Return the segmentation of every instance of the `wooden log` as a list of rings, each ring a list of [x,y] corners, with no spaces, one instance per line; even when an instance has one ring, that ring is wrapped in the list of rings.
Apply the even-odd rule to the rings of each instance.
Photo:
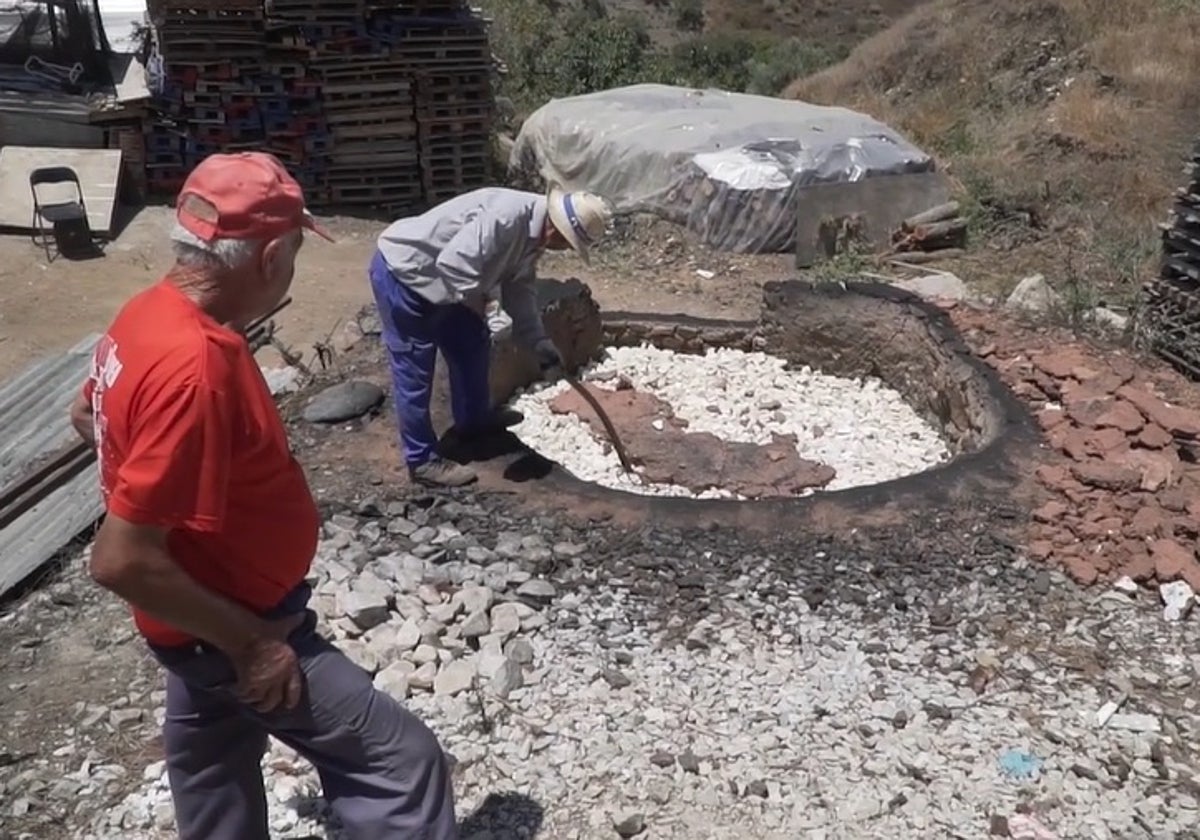
[[[952,201],[934,207],[910,217],[902,222],[902,231],[912,231],[922,226],[951,219],[958,215],[960,207],[959,202]]]
[[[948,248],[936,251],[928,251],[908,252],[887,257],[886,262],[899,265],[920,265],[964,256],[965,252],[962,248]]]

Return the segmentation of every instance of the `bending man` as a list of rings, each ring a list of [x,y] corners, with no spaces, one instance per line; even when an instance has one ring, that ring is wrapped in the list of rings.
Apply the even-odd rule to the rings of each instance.
[[[260,763],[269,734],[292,747],[316,766],[326,798],[354,840],[397,838],[453,840],[457,833],[448,763],[433,733],[393,698],[375,690],[369,675],[316,633],[306,584],[321,522],[302,468],[291,455],[284,426],[242,332],[249,322],[271,310],[289,290],[305,228],[323,234],[306,211],[301,188],[274,157],[260,153],[209,156],[192,171],[179,196],[173,242],[177,261],[165,278],[125,303],[96,349],[91,374],[71,410],[73,425],[97,449],[101,487],[108,512],[90,554],[92,578],[130,604],[137,627],[166,671],[165,757],[180,840],[270,840]]]
[[[605,236],[612,216],[606,203],[594,194],[553,191],[547,196],[501,188],[485,188],[456,197],[419,216],[397,220],[381,234],[369,273],[390,360],[403,455],[413,481],[436,486],[462,486],[476,479],[473,469],[439,458],[429,410],[436,355],[439,348],[448,363],[455,430],[464,439],[486,435],[516,425],[522,419],[517,411],[492,409],[488,379],[490,337],[485,316],[487,302],[497,300],[512,320],[515,339],[535,352],[545,376],[561,366],[560,352],[546,336],[533,285],[537,260],[545,250],[575,249],[586,261],[589,247]]]

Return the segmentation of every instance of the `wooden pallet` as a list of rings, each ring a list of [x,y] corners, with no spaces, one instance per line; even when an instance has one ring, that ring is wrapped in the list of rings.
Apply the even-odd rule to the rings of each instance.
[[[471,119],[457,119],[453,118],[436,120],[428,119],[420,120],[418,124],[421,136],[432,143],[456,141],[460,139],[475,140],[490,136],[492,123],[490,119],[476,117]]]
[[[395,131],[402,131],[407,135],[417,135],[417,125],[411,110],[403,107],[384,106],[380,107],[365,107],[352,110],[326,110],[325,115],[326,122],[333,128],[363,124],[386,124]]]
[[[378,203],[390,206],[420,201],[422,197],[420,184],[396,185],[362,184],[341,185],[341,184],[327,186],[330,201],[335,204],[368,203]]]

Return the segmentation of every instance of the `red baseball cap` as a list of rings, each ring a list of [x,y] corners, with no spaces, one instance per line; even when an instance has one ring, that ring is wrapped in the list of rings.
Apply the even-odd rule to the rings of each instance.
[[[205,242],[220,238],[255,239],[273,239],[299,228],[310,230],[329,241],[334,241],[306,209],[302,188],[275,156],[261,152],[241,152],[226,154],[212,154],[200,162],[191,172],[180,190],[176,204],[177,220],[187,230]]]

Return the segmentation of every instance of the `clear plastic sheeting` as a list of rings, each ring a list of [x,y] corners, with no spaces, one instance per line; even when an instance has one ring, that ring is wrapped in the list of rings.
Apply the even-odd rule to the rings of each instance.
[[[569,189],[586,189],[605,196],[618,212],[651,212],[691,229],[713,248],[738,252],[790,252],[796,244],[797,214],[805,212],[804,190],[817,185],[860,181],[875,176],[933,172],[934,160],[889,127],[869,117],[846,109],[752,95],[658,85],[638,85],[552,101],[527,118],[514,144],[509,166]]]

